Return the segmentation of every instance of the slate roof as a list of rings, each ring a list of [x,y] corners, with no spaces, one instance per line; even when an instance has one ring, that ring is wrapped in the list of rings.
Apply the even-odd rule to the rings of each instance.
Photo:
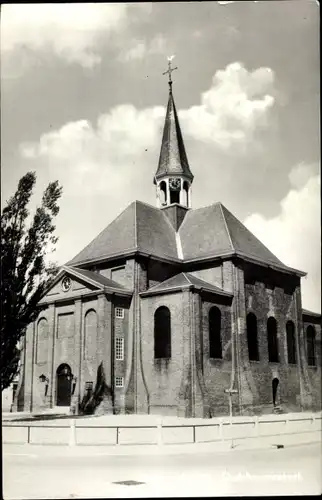
[[[233,215],[220,203],[216,203],[210,206],[188,211],[177,234],[166,214],[162,210],[138,201],[134,201],[90,243],[66,265],[75,266],[83,265],[88,263],[121,256],[130,253],[138,252],[158,258],[170,260],[174,262],[190,262],[210,258],[238,255],[241,257],[301,275],[306,274],[287,267],[267,248]]]
[[[168,279],[167,280],[152,287],[148,290],[140,294],[143,296],[148,296],[148,295],[165,293],[176,290],[181,290],[187,288],[191,288],[202,289],[210,292],[229,297],[234,296],[230,293],[225,291],[218,287],[199,278],[198,278],[190,273],[186,273],[182,272]]]
[[[304,309],[302,309],[302,315],[309,316],[313,316],[319,318],[321,318],[321,313],[318,313],[314,312]]]
[[[193,180],[193,175],[190,169],[183,140],[172,91],[170,85],[170,90],[166,114],[162,140],[158,166],[154,181],[161,178],[162,176],[171,174],[178,175],[185,175],[188,179]]]
[[[209,255],[223,255],[230,252],[243,254],[267,263],[271,263],[285,267],[283,263],[269,250],[234,216],[220,203],[216,203],[210,206],[189,211],[179,229],[183,253],[185,260],[195,259]]]
[[[131,204],[112,222],[88,245],[66,265],[75,265],[92,260],[106,258],[133,251],[140,251],[162,257],[167,257],[171,259],[177,259],[177,251],[175,233],[174,229],[166,215],[160,210],[150,205],[136,201]]]
[[[75,267],[65,267],[65,269],[68,273],[68,269],[69,270],[75,273],[84,277],[85,279],[88,278],[96,283],[105,287],[123,291],[127,289],[122,285],[96,272],[86,270]]]

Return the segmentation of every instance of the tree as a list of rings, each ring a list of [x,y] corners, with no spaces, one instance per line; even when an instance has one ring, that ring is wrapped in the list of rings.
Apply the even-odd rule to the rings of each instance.
[[[97,370],[97,374],[95,387],[94,391],[91,389],[86,392],[80,404],[79,410],[81,414],[90,415],[96,413],[98,409],[102,404],[104,400],[109,401],[113,409],[113,414],[115,410],[114,393],[111,387],[108,386],[106,382],[105,371],[103,366],[103,362],[101,362]]]
[[[20,179],[16,193],[9,200],[1,215],[1,366],[1,391],[9,386],[18,371],[20,355],[19,341],[23,338],[28,324],[36,319],[38,313],[37,304],[50,281],[57,272],[57,268],[52,264],[46,264],[45,256],[54,251],[58,238],[54,237],[55,226],[52,222],[59,212],[58,201],[62,194],[62,190],[57,181],[49,183],[43,194],[41,205],[37,208],[29,226],[27,220],[29,216],[28,206],[36,180],[36,172],[29,172]]]

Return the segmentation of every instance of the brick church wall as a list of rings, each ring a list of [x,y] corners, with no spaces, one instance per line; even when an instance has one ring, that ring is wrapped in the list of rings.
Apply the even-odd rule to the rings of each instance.
[[[189,315],[184,315],[184,303],[185,295],[180,292],[166,295],[148,297],[141,300],[142,327],[141,333],[142,337],[142,354],[144,374],[148,389],[150,405],[150,413],[154,413],[158,414],[163,413],[176,415],[179,402],[179,392],[182,380],[183,366],[183,340],[189,319]],[[165,306],[169,308],[171,315],[171,359],[154,359],[154,316],[156,309],[161,306]]]
[[[321,368],[322,364],[321,333],[321,319],[312,317],[304,316],[303,321],[304,335],[304,339],[305,343],[304,348],[306,356],[307,358],[307,349],[306,338],[307,328],[310,326],[314,328],[316,336],[315,339],[315,344],[316,362],[315,366],[308,366],[307,368],[310,384],[310,388],[312,392],[312,398],[313,408],[316,410],[321,410]]]
[[[128,289],[133,290],[134,270],[134,259],[121,259],[123,260],[114,261],[96,268],[99,273],[109,279],[111,279],[122,285]]]
[[[209,401],[211,408],[212,414],[217,416],[229,414],[229,404],[227,394],[223,391],[229,388],[231,383],[232,360],[231,343],[232,335],[231,312],[231,305],[223,303],[219,297],[211,299],[209,297],[205,300],[202,300],[201,313],[202,321],[203,355],[203,372],[206,389],[209,396]],[[209,311],[214,306],[218,307],[221,313],[221,329],[222,351],[222,359],[212,359],[209,355]]]
[[[255,314],[257,319],[259,355],[259,361],[250,361],[246,359],[240,360],[246,364],[248,379],[251,385],[254,396],[253,404],[255,411],[266,405],[272,405],[273,398],[272,389],[272,380],[275,376],[279,379],[278,402],[291,411],[299,409],[301,397],[299,361],[294,365],[288,364],[287,351],[286,322],[292,320],[296,328],[298,320],[294,294],[291,290],[286,290],[279,286],[273,286],[262,281],[245,283],[246,315],[251,312]],[[272,316],[277,320],[277,330],[279,363],[268,362],[267,325],[267,319]],[[245,349],[245,357],[248,350]]]

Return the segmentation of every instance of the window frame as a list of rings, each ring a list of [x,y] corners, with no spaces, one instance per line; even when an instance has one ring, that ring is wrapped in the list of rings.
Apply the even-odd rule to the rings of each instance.
[[[247,341],[248,353],[249,361],[260,361],[259,351],[258,336],[258,328],[257,317],[251,310],[246,317],[246,325]],[[250,345],[253,345],[250,340],[255,341],[255,348],[250,348]]]
[[[117,336],[116,338],[115,336],[115,360],[118,361],[124,361],[124,337],[121,337]],[[118,342],[120,342],[119,346],[118,343]],[[119,354],[120,353],[122,354]]]
[[[124,308],[120,307],[115,307],[115,318],[120,319],[124,319]],[[118,312],[121,312],[121,315],[118,314]]]
[[[154,357],[155,360],[167,359],[171,359],[172,351],[172,338],[171,317],[171,313],[170,309],[166,306],[162,305],[157,308],[154,313]],[[161,341],[161,330],[163,338],[167,336],[166,342],[164,345]],[[161,315],[161,310],[163,314],[163,318]]]
[[[124,386],[124,377],[122,376],[115,376],[114,383],[115,388],[123,388]],[[118,383],[119,382],[121,383]]]
[[[208,315],[208,330],[209,352],[209,359],[218,360],[223,360],[222,337],[222,313],[220,309],[216,306],[212,306],[209,310]],[[216,313],[217,317],[212,320],[211,315]],[[219,356],[215,355],[214,356],[211,354],[220,354]],[[219,332],[216,330],[219,325]],[[217,322],[214,325],[214,320]]]

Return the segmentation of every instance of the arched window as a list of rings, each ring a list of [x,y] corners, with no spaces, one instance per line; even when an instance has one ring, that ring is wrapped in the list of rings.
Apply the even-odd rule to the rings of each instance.
[[[189,205],[189,197],[188,199],[189,186],[187,181],[186,180],[183,184],[183,188],[184,192],[183,191],[184,199],[184,204],[187,208]]]
[[[212,307],[209,312],[209,354],[210,358],[217,358],[222,359],[222,353],[221,330],[221,314],[220,310],[216,307]]]
[[[156,359],[165,358],[171,358],[171,318],[170,311],[166,306],[161,306],[155,311],[154,320],[154,356]]]
[[[316,364],[315,342],[315,330],[313,326],[309,325],[306,330],[307,351],[307,355],[308,363],[309,366],[315,366]]]
[[[36,357],[36,363],[44,363],[47,361],[48,353],[48,324],[47,319],[43,318],[42,318],[38,321],[37,328],[37,334]]]
[[[247,334],[248,348],[249,358],[250,360],[259,361],[258,341],[257,334],[257,319],[255,315],[256,314],[250,313],[247,316]]]
[[[279,362],[278,351],[277,327],[277,323],[274,317],[269,317],[267,323],[267,332],[268,348],[268,352],[269,362]]]
[[[287,345],[288,359],[288,363],[291,364],[296,364],[296,356],[295,335],[295,327],[293,322],[289,320],[286,324]]]
[[[159,186],[160,193],[160,197],[161,205],[165,205],[167,202],[167,189],[165,181],[162,181]]]
[[[95,310],[92,309],[87,312],[85,316],[84,327],[84,359],[91,359],[96,357],[97,349],[97,314]]]

